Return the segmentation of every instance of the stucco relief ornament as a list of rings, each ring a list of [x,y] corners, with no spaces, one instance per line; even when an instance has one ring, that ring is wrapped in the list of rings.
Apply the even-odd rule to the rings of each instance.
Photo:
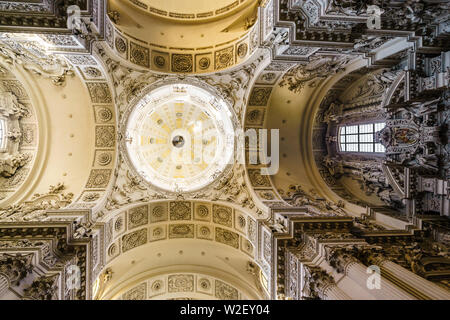
[[[13,128],[7,132],[7,137],[14,142],[15,142],[19,141],[22,136],[22,133],[20,129],[16,128]]]
[[[127,109],[131,101],[141,96],[144,90],[154,83],[159,80],[163,80],[169,76],[165,75],[161,75],[134,69],[124,66],[119,62],[111,58],[101,46],[97,46],[96,49],[99,56],[104,62],[107,69],[107,73],[111,76],[113,84],[113,88],[115,95],[115,101],[118,107],[120,117],[122,117],[124,113]]]
[[[57,55],[50,55],[46,53],[45,49],[41,47],[35,42],[21,40],[19,36],[15,36],[10,34],[3,34],[2,44],[0,47],[0,58],[6,63],[10,65],[21,65],[24,69],[43,77],[51,79],[53,83],[58,86],[62,86],[65,85],[66,76],[75,76],[72,67],[62,58]]]
[[[20,285],[21,281],[27,277],[32,271],[33,267],[32,263],[34,253],[23,254],[12,254],[2,253],[0,256],[0,274],[5,275],[8,279],[9,283],[14,286]]]
[[[349,265],[353,263],[357,263],[358,261],[356,257],[358,252],[357,246],[349,244],[351,245],[333,246],[326,246],[325,249],[326,254],[325,255],[326,260],[330,265],[332,267],[339,273],[345,273]]]
[[[435,148],[441,144],[439,137],[440,136],[441,126],[422,120],[423,115],[427,115],[434,112],[434,109],[437,105],[434,100],[428,103],[416,104],[414,109],[410,108],[411,112],[406,112],[402,119],[388,119],[386,122],[386,127],[377,134],[377,138],[386,148],[387,163],[396,162],[408,167],[433,173],[437,171],[438,167],[438,157],[435,153]]]
[[[266,59],[266,55],[261,55],[256,60],[245,65],[235,71],[228,73],[220,73],[208,76],[197,76],[197,80],[203,81],[216,88],[223,99],[231,104],[239,120],[241,120],[243,116],[243,109],[245,105],[245,98],[248,93],[250,83],[252,78],[256,76],[256,70],[262,61]]]
[[[91,236],[92,232],[92,224],[90,223],[84,223],[78,222],[80,223],[76,223],[74,227],[74,231],[73,238],[76,239],[88,238]]]
[[[328,14],[336,14],[351,15],[355,15],[366,14],[367,8],[367,1],[345,0],[330,0],[326,12]],[[372,4],[380,4],[380,1],[376,1]]]
[[[24,289],[24,296],[23,300],[54,300],[57,296],[58,282],[59,274],[48,276],[41,276],[35,280],[33,282],[30,286]]]
[[[304,279],[305,283],[303,287],[303,291],[302,294],[305,295],[311,299],[323,298],[324,293],[328,287],[335,284],[335,279],[324,270],[319,267],[312,266],[308,266],[304,265],[305,274]]]
[[[140,74],[134,72],[128,77],[124,78],[120,85],[115,88],[116,92],[116,103],[118,104],[120,116],[123,116],[124,113],[132,100],[139,98],[143,94],[144,90],[157,81],[166,79],[167,75],[158,75],[150,73]]]
[[[345,67],[350,61],[350,57],[346,55],[340,56],[314,56],[307,65],[297,65],[286,73],[283,77],[279,85],[283,87],[287,86],[289,90],[295,93],[300,93],[307,84],[310,87],[316,87],[325,79],[331,75],[340,73],[345,71]]]
[[[22,117],[29,113],[26,107],[20,103],[19,103],[17,98],[13,93],[9,92],[3,92],[1,93],[0,94],[0,115],[6,118],[13,118],[17,119]]]
[[[107,72],[110,76],[112,80],[114,87],[119,86],[122,81],[131,74],[134,70],[130,68],[124,66],[120,64],[120,62],[114,60],[109,57],[106,52],[101,46],[96,46],[96,52],[99,56],[104,62],[107,68]]]
[[[289,36],[289,30],[285,28],[277,28],[273,31],[268,39],[261,44],[264,46],[270,48],[288,44]]]
[[[324,113],[323,120],[323,122],[328,123],[333,122],[337,122],[342,118],[343,114],[343,104],[339,104],[332,102],[329,107]]]
[[[371,36],[364,35],[360,38],[362,39],[357,39],[354,44],[354,49],[357,50],[370,50],[368,51],[375,49],[379,47],[385,43],[390,39],[389,37],[385,37]]]
[[[352,90],[349,98],[347,99],[346,104],[368,104],[373,101],[374,102],[381,100],[384,96],[388,90],[392,82],[394,81],[398,74],[398,72],[392,71],[386,71],[378,73],[372,73],[368,74],[363,83],[357,86]],[[375,106],[367,108],[362,109],[362,108],[352,111],[347,109],[343,115],[348,117],[348,116],[370,112],[379,112],[380,107],[376,104]]]
[[[70,204],[73,198],[73,193],[62,193],[65,188],[64,183],[58,183],[56,186],[50,186],[48,193],[42,194],[35,194],[31,200],[10,206],[0,211],[0,221],[6,222],[25,221],[41,221],[46,219],[46,210],[54,210],[63,208]]]
[[[14,176],[14,175],[17,171],[17,170],[25,165],[30,161],[31,157],[29,154],[23,153],[24,154],[19,153],[14,155],[9,154],[4,158],[0,159],[0,176],[7,178]]]
[[[189,196],[195,199],[208,199],[212,201],[223,201],[232,202],[241,206],[244,208],[248,208],[254,211],[258,214],[262,214],[262,211],[255,205],[245,180],[245,170],[243,165],[236,165],[229,172],[225,174],[211,186]]]
[[[315,215],[342,216],[348,215],[344,209],[345,204],[341,201],[334,203],[325,199],[325,198],[319,196],[316,191],[312,189],[307,192],[303,190],[302,186],[298,185],[291,185],[288,192],[286,194],[284,200],[291,205],[295,207],[308,207],[308,214]]]
[[[399,245],[386,246],[378,250],[378,256],[373,256],[371,252],[363,251],[362,254],[365,254],[368,258],[366,259],[383,258],[388,259],[398,264],[424,278],[429,279],[432,274],[436,275],[441,272],[444,274],[447,269],[448,272],[448,266],[450,262],[448,249],[445,245],[433,241],[425,245],[417,242],[407,243],[404,242]]]
[[[18,152],[19,148],[19,144],[22,136],[22,131],[19,122],[21,118],[27,115],[29,111],[25,106],[18,102],[17,96],[10,92],[0,92],[0,116],[6,120],[8,129],[7,136],[9,141],[6,145],[6,150],[2,153],[0,153],[0,176],[7,178],[14,176],[18,169],[26,165],[31,159],[30,154]]]
[[[110,210],[119,208],[129,203],[146,202],[151,200],[166,199],[169,197],[158,191],[149,189],[149,188],[140,177],[132,173],[125,161],[121,158],[119,168],[116,174],[116,182],[108,198],[105,209]]]
[[[297,258],[302,261],[313,261],[314,259],[318,254],[316,247],[317,244],[314,238],[308,236],[305,240],[305,244],[302,245],[299,250],[296,254]]]
[[[271,227],[271,229],[279,233],[284,233],[288,232],[288,226],[287,228],[286,223],[285,219],[284,219],[277,217],[276,216],[274,223]]]

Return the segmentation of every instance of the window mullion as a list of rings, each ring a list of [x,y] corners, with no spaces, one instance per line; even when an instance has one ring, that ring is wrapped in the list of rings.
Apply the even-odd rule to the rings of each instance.
[[[372,126],[372,152],[375,152],[375,123],[373,123]]]
[[[357,128],[357,138],[358,152],[362,152],[359,150],[361,149],[360,146],[360,125],[358,125]]]
[[[381,129],[385,124],[382,126],[378,123],[373,122],[371,123],[367,123],[363,125],[343,126],[339,128],[340,142],[340,151],[347,152],[370,153],[375,153],[386,152],[384,151],[377,151],[377,145],[380,146],[379,150],[382,150],[380,144],[376,142],[375,134],[379,125]],[[342,143],[342,138],[346,140]],[[369,129],[371,124],[372,130]],[[361,131],[361,126],[364,128]],[[351,127],[351,130],[346,130]],[[364,140],[362,136],[362,135],[364,135]],[[370,150],[370,145],[372,146]],[[364,145],[364,148],[361,146]],[[355,144],[357,147],[355,148]]]

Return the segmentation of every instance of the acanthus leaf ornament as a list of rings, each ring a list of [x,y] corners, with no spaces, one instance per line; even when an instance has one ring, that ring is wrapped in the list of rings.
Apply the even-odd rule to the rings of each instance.
[[[333,74],[337,74],[345,71],[346,66],[351,60],[350,56],[346,55],[340,56],[315,56],[311,58],[309,63],[305,65],[304,64],[300,64],[294,67],[284,74],[279,86],[283,88],[287,86],[289,90],[296,93],[300,93],[304,89],[307,84],[310,87],[318,87],[323,81],[326,78]]]
[[[32,265],[33,253],[25,254],[12,254],[2,253],[0,256],[0,273],[6,275],[11,286],[16,286],[32,272],[33,267]]]
[[[347,216],[347,213],[344,208],[345,204],[344,202],[340,201],[336,203],[329,201],[324,198],[319,196],[314,189],[310,189],[309,192],[304,191],[303,187],[298,184],[296,185],[290,185],[288,193],[282,192],[284,200],[289,204],[294,207],[306,207],[309,209],[309,213],[313,215],[343,216]]]
[[[43,77],[51,79],[54,85],[59,86],[65,85],[67,75],[68,76],[74,76],[74,72],[71,66],[60,56],[52,54],[48,54],[43,47],[39,45],[36,41],[29,41],[25,38],[11,34],[3,34],[2,39],[2,43],[0,47],[0,58],[4,63],[12,65],[15,64],[20,65],[26,70]]]
[[[12,205],[0,211],[0,221],[8,222],[21,221],[40,221],[45,220],[47,210],[64,208],[72,202],[73,197],[73,193],[63,193],[65,187],[63,183],[58,183],[57,185],[50,187],[48,192],[44,194],[34,194],[31,200],[25,201],[22,203]]]

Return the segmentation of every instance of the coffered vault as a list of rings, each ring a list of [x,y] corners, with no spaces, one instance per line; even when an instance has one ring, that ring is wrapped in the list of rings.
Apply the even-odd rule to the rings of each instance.
[[[81,1],[0,1],[0,297],[4,299],[387,299],[448,299],[450,272],[448,254],[449,239],[448,96],[450,61],[449,46],[449,6],[447,1],[367,1],[368,6],[378,6],[382,15],[376,16],[358,1],[296,0],[189,1],[189,7],[173,0],[117,1],[85,0]],[[261,174],[271,163],[248,161],[258,151],[247,138],[239,149],[238,131],[279,129],[279,142],[269,130],[268,148],[279,146],[279,170],[274,176]],[[208,136],[200,141],[216,158],[213,164],[188,165],[169,158],[171,150],[191,151],[186,132],[194,134],[200,119]],[[380,143],[387,152],[348,152],[342,149],[342,127],[374,124],[371,143]],[[367,266],[380,269],[382,289],[374,291],[366,286]],[[358,144],[369,136],[352,132]],[[375,27],[366,22],[380,18]]]

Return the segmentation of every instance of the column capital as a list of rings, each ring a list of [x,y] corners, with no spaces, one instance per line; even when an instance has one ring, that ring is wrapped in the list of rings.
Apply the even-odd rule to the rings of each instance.
[[[325,247],[326,254],[325,257],[330,266],[334,268],[338,273],[345,273],[349,266],[356,263],[360,263],[356,257],[358,252],[358,248],[354,245],[348,245],[346,246],[329,246]]]
[[[320,267],[314,266],[310,266],[304,265],[305,274],[304,279],[305,286],[309,287],[309,298],[323,298],[326,294],[327,289],[335,285],[335,281],[333,277]]]
[[[53,300],[55,296],[58,285],[59,274],[54,275],[46,276],[41,276],[34,280],[30,286],[24,290],[24,295],[23,300]]]
[[[32,272],[33,267],[32,262],[33,257],[33,253],[27,254],[12,254],[2,253],[0,256],[0,273],[4,274],[8,278],[11,285],[19,285],[20,281],[27,277],[28,274]]]
[[[362,263],[367,266],[374,265],[381,266],[384,262],[389,261],[389,258],[387,253],[385,249],[381,247],[377,246],[362,246],[357,248],[356,258]]]

